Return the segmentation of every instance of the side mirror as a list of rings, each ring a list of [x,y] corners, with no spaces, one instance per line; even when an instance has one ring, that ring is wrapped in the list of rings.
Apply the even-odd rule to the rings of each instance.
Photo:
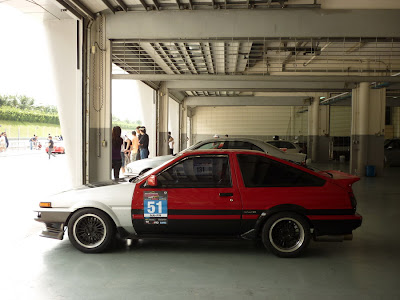
[[[156,175],[152,175],[147,179],[146,184],[148,186],[156,187],[158,184]]]

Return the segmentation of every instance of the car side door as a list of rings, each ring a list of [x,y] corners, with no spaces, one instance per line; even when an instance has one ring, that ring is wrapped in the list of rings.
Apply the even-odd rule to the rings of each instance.
[[[235,235],[239,233],[241,218],[241,201],[236,182],[236,175],[231,172],[230,158],[228,154],[214,155],[189,155],[162,170],[156,174],[157,186],[148,187],[144,185],[140,189],[141,194],[134,196],[133,208],[141,208],[134,210],[132,223],[137,233],[142,234],[203,235]]]

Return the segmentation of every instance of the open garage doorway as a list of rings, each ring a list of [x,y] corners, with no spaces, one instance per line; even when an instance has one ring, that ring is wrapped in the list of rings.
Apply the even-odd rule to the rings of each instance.
[[[112,126],[121,126],[123,138],[126,134],[131,139],[133,130],[138,126],[145,126],[147,134],[149,135],[149,145],[150,157],[156,156],[156,104],[154,90],[140,81],[134,80],[121,80],[113,79],[112,84]]]

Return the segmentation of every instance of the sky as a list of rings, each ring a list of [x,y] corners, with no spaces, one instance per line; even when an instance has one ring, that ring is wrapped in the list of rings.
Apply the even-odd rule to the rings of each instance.
[[[43,24],[41,21],[27,15],[5,4],[0,4],[0,39],[1,43],[0,52],[0,95],[6,95],[13,94],[24,95],[34,98],[36,103],[56,105],[54,87],[51,74],[51,67],[47,47],[46,37]]]
[[[0,95],[25,95],[35,99],[35,104],[53,105],[57,105],[55,86],[53,79],[51,63],[47,42],[45,27],[42,21],[21,12],[10,6],[0,2]],[[128,80],[113,80],[112,95],[113,103],[112,114],[123,120],[128,119],[132,121],[142,119],[142,113],[141,109],[136,109],[140,106],[138,86],[134,81]]]

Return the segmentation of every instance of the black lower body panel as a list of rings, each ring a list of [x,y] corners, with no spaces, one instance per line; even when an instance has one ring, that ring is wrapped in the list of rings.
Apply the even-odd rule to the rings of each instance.
[[[329,235],[340,235],[351,234],[353,230],[361,226],[362,220],[360,219],[353,219],[349,220],[311,220],[314,227],[314,236]]]

